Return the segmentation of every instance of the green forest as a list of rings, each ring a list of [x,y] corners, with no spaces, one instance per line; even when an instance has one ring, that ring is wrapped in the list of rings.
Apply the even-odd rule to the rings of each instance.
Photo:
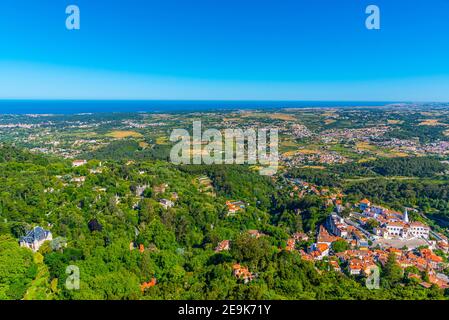
[[[435,287],[426,290],[412,281],[398,283],[401,276],[393,266],[383,269],[382,286],[379,290],[368,290],[362,280],[332,271],[327,264],[303,261],[298,253],[284,250],[287,240],[293,232],[314,232],[318,223],[323,221],[332,209],[325,206],[321,198],[309,195],[299,200],[290,199],[279,180],[262,176],[245,166],[192,166],[176,167],[164,161],[137,159],[130,163],[121,157],[114,159],[105,155],[101,160],[92,159],[84,166],[73,168],[70,161],[40,156],[9,146],[0,148],[0,299],[443,299],[449,294]],[[378,184],[376,188],[361,184],[346,187],[355,194],[367,194],[376,199],[411,203],[447,211],[447,198],[446,184],[426,186],[424,182],[417,182],[408,189],[399,185],[394,189],[388,183]],[[19,247],[18,238],[37,225],[51,230],[54,240],[41,246],[38,252]],[[72,264],[80,269],[80,290],[68,290],[65,284],[68,276],[65,269]],[[232,266],[237,263],[246,266],[256,276],[252,282],[245,283],[234,276]],[[378,175],[405,174],[400,164],[396,167],[388,164],[389,172],[380,169],[383,162],[368,167]],[[234,215],[228,215],[225,204],[227,200],[242,201],[247,207]],[[429,165],[419,170],[409,169],[414,174],[419,173],[425,176],[436,174],[441,168]],[[214,193],[204,192],[198,181],[204,175],[210,179]],[[215,248],[222,240],[231,240],[230,251],[215,252]],[[173,207],[165,209],[158,200],[172,198],[175,193],[177,198]],[[156,285],[142,290],[140,285],[155,278]],[[140,197],[136,195],[136,189],[143,184],[147,187]],[[265,236],[252,237],[248,230],[257,230]],[[87,177],[81,185],[72,179],[81,176]]]

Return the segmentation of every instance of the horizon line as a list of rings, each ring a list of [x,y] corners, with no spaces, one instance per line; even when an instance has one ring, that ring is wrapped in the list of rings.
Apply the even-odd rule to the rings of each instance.
[[[149,102],[153,101],[162,102],[311,102],[309,103],[318,102],[343,102],[341,103],[349,102],[372,103],[387,103],[391,104],[408,103],[449,103],[449,101],[425,100],[353,100],[338,100],[340,99],[332,100],[327,99],[325,100],[319,100],[283,99],[137,99],[128,98],[120,99],[112,99],[96,98],[90,99],[60,98],[0,98],[0,102],[7,102],[11,101],[16,102],[31,101],[29,102],[37,101],[60,102],[58,101],[69,102],[89,102],[94,101],[103,102]]]

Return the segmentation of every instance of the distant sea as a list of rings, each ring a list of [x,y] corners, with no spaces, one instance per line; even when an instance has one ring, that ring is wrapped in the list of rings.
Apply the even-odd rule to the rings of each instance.
[[[353,101],[349,102],[329,101],[224,101],[177,101],[167,100],[129,101],[121,100],[117,101],[91,100],[29,100],[0,100],[0,114],[66,114],[89,113],[122,112],[154,112],[158,113],[169,112],[184,112],[234,110],[247,109],[270,109],[293,108],[336,108],[370,106],[384,106],[396,102],[371,102]]]

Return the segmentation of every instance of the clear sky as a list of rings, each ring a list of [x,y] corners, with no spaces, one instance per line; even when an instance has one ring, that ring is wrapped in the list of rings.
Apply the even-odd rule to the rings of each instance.
[[[0,99],[219,99],[294,100],[449,101],[449,0],[172,0],[1,0],[0,5]],[[70,4],[78,5],[81,12],[81,30],[70,31],[65,28],[65,8]],[[379,5],[381,12],[381,30],[366,30],[365,25],[365,8],[370,4]]]

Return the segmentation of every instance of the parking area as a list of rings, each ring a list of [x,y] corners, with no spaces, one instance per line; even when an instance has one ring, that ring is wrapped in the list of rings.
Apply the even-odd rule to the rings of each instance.
[[[374,241],[372,246],[375,247],[379,245],[382,247],[393,247],[399,249],[403,248],[405,246],[409,249],[414,249],[420,246],[427,245],[428,245],[427,241],[423,239],[418,238],[414,238],[412,239],[378,239]]]

